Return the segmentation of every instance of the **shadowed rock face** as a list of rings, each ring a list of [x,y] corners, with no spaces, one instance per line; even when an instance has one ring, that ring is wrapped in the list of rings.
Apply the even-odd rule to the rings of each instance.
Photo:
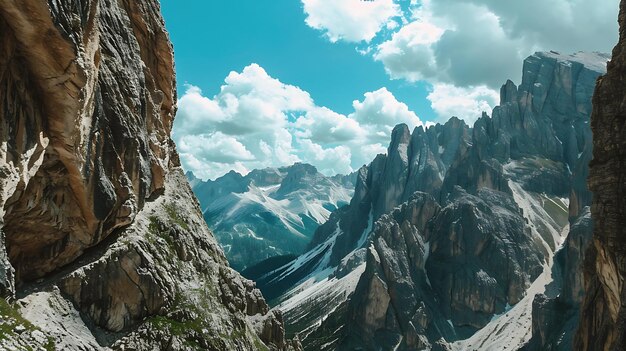
[[[589,186],[593,193],[593,202],[591,213],[595,223],[592,244],[587,256],[584,267],[585,279],[585,295],[579,328],[575,342],[575,348],[583,350],[623,350],[626,346],[626,319],[624,278],[626,274],[626,198],[623,193],[626,188],[626,177],[624,169],[626,138],[626,87],[624,83],[624,75],[626,71],[626,2],[622,1],[620,5],[620,40],[613,52],[613,57],[608,66],[608,73],[599,80],[593,99],[594,105],[591,124],[594,138],[593,160],[590,165]]]
[[[348,349],[353,345],[376,345],[385,349],[397,346],[407,350],[436,348],[438,342],[452,341],[469,336],[489,322],[494,314],[501,313],[507,305],[513,305],[523,298],[526,289],[541,272],[543,254],[534,245],[530,232],[525,229],[525,222],[512,198],[503,193],[482,187],[475,196],[457,186],[448,206],[441,208],[433,198],[422,193],[415,193],[410,200],[376,222],[371,236],[365,271],[360,280],[348,309],[348,324],[343,345]]]
[[[583,265],[593,232],[593,224],[589,206],[586,206],[580,215],[570,220],[570,232],[561,250],[556,253],[552,270],[553,281],[546,289],[545,293],[537,295],[533,300],[532,315],[532,338],[523,350],[560,350],[565,351],[573,349],[574,335],[579,322],[580,308],[582,304],[585,291],[584,286]]]
[[[437,198],[440,194],[441,187],[447,171],[456,156],[465,153],[470,141],[470,128],[461,120],[452,117],[446,124],[434,126],[426,130],[420,126],[411,133],[406,125],[398,125],[393,131],[387,155],[378,155],[370,165],[359,170],[354,195],[348,208],[343,210],[346,214],[341,214],[342,219],[339,224],[343,232],[334,246],[332,256],[333,263],[339,262],[348,253],[354,249],[354,245],[362,235],[367,226],[368,217],[371,217],[374,221],[409,199],[417,191],[428,193]],[[337,224],[337,218],[332,218],[315,232],[315,236],[309,247],[313,247],[331,236]]]
[[[430,241],[431,250],[427,266],[433,285],[436,289],[445,313],[456,325],[479,329],[487,323],[495,313],[502,310],[505,305],[514,305],[524,296],[526,288],[542,272],[541,263],[545,257],[532,243],[532,235],[525,229],[525,219],[520,215],[516,204],[513,199],[499,192],[483,188],[475,195],[471,195],[457,188],[452,204],[443,209],[441,214],[436,217],[425,233],[426,240]]]
[[[269,349],[284,350],[299,346],[285,340],[281,314],[271,311],[255,285],[230,269],[219,246],[206,226],[183,173],[170,135],[176,103],[172,48],[161,17],[158,1],[64,0],[0,1],[0,229],[3,237],[0,247],[0,293],[18,299],[21,313],[34,324],[31,339],[12,333],[3,336],[4,347],[35,348],[47,342],[47,334],[60,350],[98,349],[106,346],[116,349]]]
[[[370,236],[372,244],[364,272],[350,304],[344,346],[374,345],[404,349],[439,348],[442,340],[452,341],[466,338],[487,324],[493,316],[516,304],[524,297],[531,282],[541,274],[544,262],[549,262],[558,242],[548,232],[560,233],[569,220],[572,224],[571,237],[556,258],[557,274],[563,274],[552,289],[564,292],[560,301],[554,301],[547,297],[538,312],[532,312],[538,329],[534,334],[547,333],[539,326],[554,328],[559,340],[551,340],[552,334],[534,340],[537,350],[552,344],[571,348],[573,329],[570,319],[582,297],[580,266],[588,243],[591,224],[588,212],[589,194],[584,177],[591,148],[589,133],[590,87],[602,70],[586,63],[582,53],[568,61],[565,56],[549,53],[539,53],[526,60],[524,80],[518,89],[510,80],[502,89],[502,104],[494,110],[493,117],[483,116],[472,128],[469,146],[458,149],[456,156],[447,168],[439,191],[441,210],[436,211],[423,229],[411,229],[412,220],[380,218],[375,228],[397,222],[397,229],[382,232],[374,230]],[[524,207],[524,201],[535,199],[544,204],[570,196],[570,210],[565,204],[558,210],[545,207],[538,221],[533,209]],[[415,231],[420,240],[404,241],[408,247],[388,245],[391,249],[381,249],[381,243],[393,243]],[[425,260],[424,267],[406,275],[401,262],[420,260]],[[543,85],[552,87],[544,93],[533,91]],[[594,59],[602,63],[602,54]],[[565,137],[565,129],[573,131]],[[374,297],[387,296],[380,301]]]

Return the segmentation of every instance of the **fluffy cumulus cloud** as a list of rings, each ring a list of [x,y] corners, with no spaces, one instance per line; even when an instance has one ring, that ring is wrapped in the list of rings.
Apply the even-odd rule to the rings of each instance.
[[[485,86],[496,88],[502,83],[502,79],[515,78],[520,75],[523,52],[532,53],[532,48],[525,49],[517,42],[508,37],[501,25],[499,17],[485,7],[469,2],[460,2],[450,5],[451,0],[441,0],[448,5],[444,7],[440,1],[426,1],[411,13],[413,20],[392,35],[390,39],[382,42],[373,57],[382,62],[391,77],[406,79],[410,81],[425,80],[440,83],[453,84],[460,87]]]
[[[362,102],[358,101],[353,102],[354,111],[349,117],[358,122],[367,130],[367,134],[370,140],[374,140],[380,143],[388,143],[393,127],[403,122],[409,126],[416,126],[422,124],[420,120],[415,113],[409,110],[407,105],[396,100],[392,93],[385,88],[365,94],[365,98]]]
[[[244,174],[253,169],[258,168],[285,166],[299,161],[313,164],[325,174],[348,173],[371,161],[379,153],[384,153],[393,127],[399,123],[405,123],[412,128],[422,124],[419,118],[385,88],[365,94],[362,101],[353,101],[354,112],[347,116],[315,104],[309,94],[297,87],[283,83],[272,77],[260,66],[252,64],[239,73],[235,72],[229,74],[217,95],[208,98],[198,87],[190,86],[178,101],[179,109],[174,128],[173,137],[177,145],[184,168],[193,171],[196,176],[206,179],[214,179],[233,169]]]
[[[395,4],[393,0],[377,0],[373,1],[365,0],[303,0],[304,10],[307,15],[306,22],[310,27],[323,31],[329,40],[333,42],[340,40],[352,42],[370,41],[380,31],[384,28],[394,29],[398,24],[393,18],[401,14],[399,5]]]
[[[434,78],[439,74],[434,51],[432,47],[442,37],[444,30],[431,23],[416,20],[401,28],[398,32],[394,33],[391,39],[380,44],[374,55],[375,59],[383,62],[389,75],[394,79],[404,78],[410,81],[415,81]]]
[[[455,116],[464,120],[471,125],[474,122],[481,116],[484,111],[488,111],[499,102],[499,94],[491,89],[485,87],[469,88],[463,88],[448,84],[435,84],[432,90],[428,96],[434,111],[440,116]]]
[[[243,165],[261,160],[270,164],[288,164],[300,160],[292,152],[292,135],[286,130],[288,122],[287,112],[308,109],[314,105],[309,94],[295,87],[286,85],[271,77],[259,65],[250,65],[240,73],[232,72],[226,79],[219,94],[213,98],[204,97],[199,88],[191,86],[178,102],[179,110],[173,135],[187,169],[197,170],[202,177],[213,176],[213,170],[220,169],[220,165],[237,163]],[[205,165],[212,165],[202,170],[196,168]]]
[[[391,78],[412,81],[425,80],[432,84],[431,104],[442,120],[454,115],[463,116],[475,111],[463,111],[459,108],[487,107],[488,112],[497,101],[490,99],[508,78],[518,82],[521,77],[523,59],[536,51],[554,50],[566,53],[581,51],[598,51],[609,52],[617,39],[617,13],[619,0],[538,0],[516,1],[488,0],[411,0],[411,6],[403,6],[403,20],[372,38],[368,51],[375,60],[382,63]],[[338,18],[328,17],[326,22],[316,22],[315,28],[329,31]],[[440,98],[450,93],[454,94],[465,91],[464,97],[445,104]],[[307,0],[303,0],[307,14],[312,15],[306,6]],[[470,104],[469,99],[474,96],[478,98]],[[331,5],[326,5],[326,10],[333,11]],[[380,26],[380,22],[372,22],[372,26]],[[336,36],[333,40],[341,40],[343,36]],[[318,13],[322,13],[323,9],[317,8]],[[325,5],[320,1],[317,7]]]

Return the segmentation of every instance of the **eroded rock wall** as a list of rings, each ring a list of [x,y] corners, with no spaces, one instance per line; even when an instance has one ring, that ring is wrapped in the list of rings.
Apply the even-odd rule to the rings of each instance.
[[[176,108],[176,97],[172,47],[161,16],[158,1],[106,0],[1,0],[0,5],[0,185],[0,293],[17,299],[22,312],[33,324],[33,333],[45,335],[41,342],[53,341],[58,349],[163,349],[178,350],[207,349],[291,349],[299,345],[285,340],[281,314],[271,311],[255,286],[232,270],[204,221],[183,173],[170,134]],[[8,334],[8,345],[23,346],[23,337]]]
[[[177,164],[169,135],[174,114],[175,97],[172,50],[155,2],[144,2],[139,6],[133,2],[93,1],[34,1],[16,2],[6,1],[0,6],[3,22],[2,40],[10,47],[1,55],[6,56],[3,78],[7,85],[5,103],[4,126],[7,154],[6,163],[15,166],[20,175],[14,192],[5,199],[4,228],[9,256],[15,268],[18,282],[38,278],[74,260],[87,248],[96,245],[116,230],[130,224],[148,197],[163,191],[165,170]],[[29,171],[36,171],[29,177],[24,175]],[[36,170],[30,164],[39,164]]]
[[[622,1],[620,5],[619,23],[620,27],[620,40],[613,52],[613,57],[608,66],[608,72],[598,82],[593,101],[593,110],[591,124],[594,140],[593,160],[590,164],[589,186],[593,194],[593,203],[591,212],[595,225],[591,247],[584,265],[585,285],[585,295],[578,332],[575,341],[575,348],[582,350],[622,350],[626,348],[626,310],[624,306],[626,295],[624,280],[626,273],[626,197],[624,191],[626,187],[626,176],[624,170],[626,143],[626,87],[625,83],[626,61],[626,2]]]

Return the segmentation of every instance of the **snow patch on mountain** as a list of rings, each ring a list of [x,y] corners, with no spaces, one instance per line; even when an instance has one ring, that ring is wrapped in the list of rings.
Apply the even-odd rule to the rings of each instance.
[[[353,175],[345,176],[325,177],[312,166],[304,164],[296,164],[292,166],[276,169],[254,170],[245,176],[232,172],[214,181],[203,182],[189,174],[187,175],[200,202],[204,217],[225,250],[228,258],[234,268],[241,270],[271,257],[290,254],[299,254],[306,248],[318,226],[328,220],[331,212],[349,202],[354,192]]]
[[[308,326],[299,334],[302,339],[306,338],[311,331],[322,324],[332,313],[350,297],[355,290],[361,276],[365,270],[365,263],[362,263],[347,275],[340,278],[330,275],[335,270],[331,268],[320,272],[320,275],[326,275],[323,279],[315,278],[310,278],[296,287],[285,295],[286,299],[274,308],[283,312],[286,317],[286,322],[290,325],[301,323]],[[312,313],[311,305],[329,307],[313,310],[319,313]]]
[[[316,259],[323,253],[322,257],[317,264],[315,262],[315,267],[310,274],[303,279],[306,285],[306,281],[313,281],[326,278],[334,270],[329,267],[330,256],[337,237],[341,231],[338,225],[335,234],[323,243],[317,246],[313,249],[302,255],[295,260],[288,264],[287,265],[285,270],[282,266],[280,270],[284,269],[284,270],[279,276],[274,279],[274,281],[283,279],[296,271],[300,268]]]

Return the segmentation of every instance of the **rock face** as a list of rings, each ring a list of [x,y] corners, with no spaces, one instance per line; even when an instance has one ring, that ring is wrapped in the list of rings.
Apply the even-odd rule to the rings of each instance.
[[[332,211],[348,203],[352,197],[354,185],[351,176],[324,177],[314,166],[298,163],[288,167],[273,169],[254,170],[245,176],[233,171],[213,181],[204,182],[190,177],[192,188],[199,199],[206,223],[212,228],[219,243],[225,250],[226,256],[234,268],[240,271],[259,262],[272,257],[293,254],[300,254],[306,248],[318,226],[326,221]]]
[[[420,127],[411,132],[404,124],[395,127],[387,154],[378,156],[371,164],[359,170],[354,195],[349,205],[332,213],[328,221],[317,230],[308,252],[260,277],[257,282],[283,313],[288,325],[288,333],[298,333],[306,349],[453,349],[457,350],[521,348],[531,340],[532,331],[533,298],[540,293],[545,293],[544,303],[557,305],[555,292],[569,290],[560,301],[568,312],[559,316],[569,327],[567,337],[570,346],[573,333],[569,318],[582,297],[582,277],[579,270],[591,228],[588,208],[591,196],[585,184],[586,166],[592,151],[590,127],[591,97],[596,78],[604,72],[608,55],[589,53],[566,55],[550,52],[534,54],[525,61],[522,83],[518,86],[509,81],[501,88],[501,103],[490,116],[483,114],[471,128],[456,118],[426,129]],[[537,327],[542,323],[554,325],[556,314],[537,315]],[[534,339],[539,350],[551,342],[551,335]]]
[[[172,48],[156,1],[112,1],[31,0],[0,2],[0,219],[0,291],[4,297],[17,298],[20,311],[29,321],[30,337],[25,338],[13,332],[2,336],[4,346],[29,347],[56,345],[57,349],[158,349],[181,350],[204,349],[286,349],[299,346],[285,340],[281,314],[271,311],[255,285],[233,272],[203,219],[182,171],[170,135],[176,103]],[[16,313],[13,305],[1,313]]]
[[[613,57],[608,66],[608,73],[599,80],[593,99],[594,105],[591,123],[594,139],[593,159],[590,165],[589,186],[593,193],[593,204],[591,208],[591,214],[595,222],[591,247],[587,254],[584,267],[585,283],[585,295],[579,327],[576,337],[574,348],[584,350],[621,350],[626,348],[626,318],[624,280],[626,269],[625,253],[626,241],[626,199],[623,192],[626,181],[623,166],[625,158],[623,149],[626,145],[626,123],[624,101],[626,94],[623,77],[626,70],[626,2],[622,1],[620,5],[620,40],[613,52]]]
[[[16,270],[16,281],[38,278],[74,260],[90,247],[132,221],[147,199],[163,190],[165,168],[169,168],[171,142],[169,138],[175,103],[171,76],[158,71],[172,66],[171,48],[165,32],[157,29],[161,19],[142,15],[150,10],[150,6],[127,3],[111,10],[100,11],[96,2],[82,5],[71,5],[60,2],[47,3],[40,2],[3,6],[3,59],[5,91],[3,140],[7,147],[5,161],[17,168],[16,185],[4,188],[12,192],[5,200],[4,229],[9,257]],[[134,19],[119,10],[124,5],[139,16]],[[101,26],[116,28],[114,35],[103,35]],[[141,50],[142,41],[150,41],[150,52]],[[120,121],[120,116],[133,116],[134,121]],[[38,227],[36,233],[28,229]]]
[[[406,125],[399,125],[393,130],[391,143],[387,155],[380,155],[368,166],[361,169],[358,173],[354,195],[348,208],[342,214],[339,210],[336,217],[332,218],[317,231],[310,247],[314,247],[332,235],[338,222],[342,232],[333,247],[331,262],[336,264],[354,249],[355,244],[366,235],[364,231],[368,226],[368,219],[375,220],[409,199],[416,191],[426,192],[438,198],[444,177],[454,158],[459,153],[464,153],[470,142],[470,128],[461,120],[452,117],[445,125],[437,125],[426,130],[422,127],[416,128],[412,134]]]

